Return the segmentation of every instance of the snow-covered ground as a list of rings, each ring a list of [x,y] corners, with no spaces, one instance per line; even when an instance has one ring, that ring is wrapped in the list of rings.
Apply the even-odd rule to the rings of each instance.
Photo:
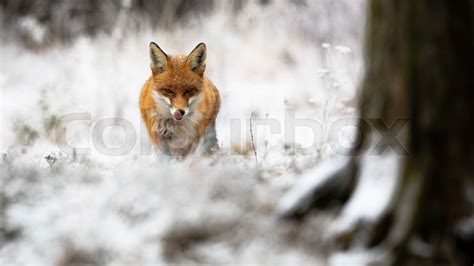
[[[362,71],[362,59],[360,46],[363,11],[362,1],[340,1],[345,9],[333,9],[331,1],[308,1],[307,7],[289,6],[278,0],[265,8],[249,4],[245,11],[233,16],[222,7],[212,14],[171,30],[151,29],[90,37],[82,36],[65,46],[54,45],[48,49],[33,52],[11,42],[0,44],[1,60],[0,83],[1,92],[0,171],[1,202],[0,231],[0,265],[96,263],[101,264],[204,263],[227,263],[318,264],[324,262],[324,245],[319,236],[330,217],[317,215],[298,225],[279,221],[274,210],[283,192],[298,178],[298,174],[328,159],[337,152],[337,145],[348,146],[352,141],[355,128],[348,126],[336,131],[331,128],[338,119],[356,116],[354,99]],[[216,125],[221,147],[219,154],[211,158],[194,158],[183,161],[159,157],[152,152],[138,111],[138,96],[142,85],[150,74],[147,49],[149,41],[155,41],[169,54],[188,54],[197,43],[204,41],[208,48],[207,75],[221,91],[222,106]],[[58,129],[57,122],[78,115],[84,120],[69,123],[66,133]],[[258,161],[254,159],[250,141],[249,118],[253,111],[252,122]],[[328,41],[323,38],[334,31]],[[101,132],[103,125],[111,125]]]

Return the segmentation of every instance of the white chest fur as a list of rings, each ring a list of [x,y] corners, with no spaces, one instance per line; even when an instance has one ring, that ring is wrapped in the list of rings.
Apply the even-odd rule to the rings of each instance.
[[[198,136],[197,128],[199,123],[203,123],[203,115],[197,107],[199,103],[202,99],[201,94],[189,100],[189,113],[179,121],[174,120],[169,111],[172,107],[168,98],[160,96],[155,91],[154,98],[156,105],[151,115],[154,122],[152,129],[153,133],[161,140],[158,143],[159,149],[166,154],[176,156],[182,156],[196,151],[201,154],[211,153],[217,146],[217,140],[215,130],[215,122],[211,123],[208,128],[204,131],[202,136]]]

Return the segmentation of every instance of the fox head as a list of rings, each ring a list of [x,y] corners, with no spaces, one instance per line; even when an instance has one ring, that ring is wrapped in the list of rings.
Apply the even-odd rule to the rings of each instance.
[[[171,115],[175,120],[181,120],[192,112],[196,110],[197,104],[200,100],[204,84],[204,73],[206,66],[206,59],[207,53],[205,44],[201,43],[196,46],[188,56],[168,56],[156,43],[151,42],[149,46],[150,65],[153,75],[154,90],[153,93],[156,104],[165,109],[168,108]]]

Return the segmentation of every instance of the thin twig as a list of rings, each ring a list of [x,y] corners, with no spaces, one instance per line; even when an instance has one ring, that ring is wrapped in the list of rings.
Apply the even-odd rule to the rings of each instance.
[[[257,165],[258,163],[257,152],[255,147],[254,140],[252,125],[252,119],[254,110],[253,112],[253,109],[250,113],[250,119],[249,117],[250,126],[250,130],[251,140],[252,148],[254,152],[256,163]]]

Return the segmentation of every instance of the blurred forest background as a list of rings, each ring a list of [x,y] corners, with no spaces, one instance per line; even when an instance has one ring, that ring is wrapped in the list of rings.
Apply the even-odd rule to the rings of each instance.
[[[85,34],[92,36],[100,34],[122,34],[128,32],[133,32],[145,28],[159,28],[167,30],[175,29],[190,23],[199,18],[204,18],[214,13],[218,10],[225,9],[230,23],[234,15],[248,11],[248,7],[254,5],[271,8],[281,7],[275,15],[284,16],[288,12],[299,12],[296,16],[283,18],[292,21],[298,34],[319,43],[324,41],[329,42],[351,35],[350,37],[359,36],[362,31],[360,24],[355,24],[343,18],[347,16],[353,16],[355,11],[347,1],[335,1],[323,0],[317,1],[295,0],[232,0],[226,1],[204,0],[143,0],[67,1],[45,0],[1,0],[1,4],[3,37],[16,38],[22,38],[23,43],[32,48],[42,47],[57,43],[66,43],[78,36]],[[316,23],[318,31],[313,27]]]

